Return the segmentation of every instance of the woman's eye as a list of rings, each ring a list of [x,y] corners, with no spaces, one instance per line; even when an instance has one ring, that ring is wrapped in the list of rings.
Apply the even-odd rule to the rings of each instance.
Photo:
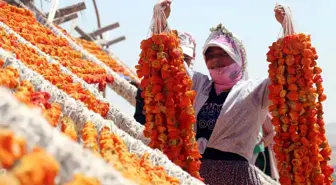
[[[226,53],[224,53],[219,56],[221,57],[227,57],[229,55]]]

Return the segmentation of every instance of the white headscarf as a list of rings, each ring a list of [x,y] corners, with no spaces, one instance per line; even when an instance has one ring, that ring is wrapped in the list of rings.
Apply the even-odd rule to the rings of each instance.
[[[203,47],[203,56],[205,60],[205,54],[206,50],[210,47],[218,47],[224,50],[236,63],[242,67],[243,72],[243,76],[241,80],[246,80],[248,79],[248,75],[246,67],[247,67],[247,63],[246,52],[243,44],[241,40],[227,29],[221,24],[219,24],[216,28],[212,28],[211,30],[211,34],[210,35],[206,41]]]
[[[187,32],[177,31],[179,39],[180,39],[180,45],[182,49],[183,53],[193,58],[192,59],[192,60],[189,66],[188,66],[186,62],[184,62],[188,75],[192,78],[192,74],[193,74],[192,70],[194,62],[194,61],[196,54],[195,49],[196,51],[196,43],[192,36],[188,33]]]
[[[184,54],[185,54],[193,58],[194,60],[195,56],[196,43],[195,41],[191,35],[189,33],[185,32],[178,31],[178,36],[180,40],[180,44]]]

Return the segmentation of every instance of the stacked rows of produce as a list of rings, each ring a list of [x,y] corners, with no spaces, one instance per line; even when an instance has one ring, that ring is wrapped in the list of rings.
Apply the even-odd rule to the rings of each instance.
[[[151,165],[147,154],[140,158],[135,154],[131,154],[123,141],[116,135],[111,133],[110,129],[105,126],[99,134],[93,122],[87,122],[81,132],[83,144],[85,148],[89,148],[98,156],[102,156],[106,161],[110,163],[127,178],[132,180],[137,183],[145,185],[150,184],[179,184],[179,181],[175,178],[168,176],[162,167],[155,166]],[[18,72],[13,67],[6,67],[2,69],[0,67],[0,85],[11,89],[19,99],[21,101],[26,104],[40,107],[45,118],[51,121],[50,124],[55,127],[59,122],[61,127],[61,131],[71,139],[76,142],[79,140],[76,130],[76,125],[72,119],[68,117],[59,118],[61,117],[61,107],[55,103],[50,104],[48,101],[50,96],[47,92],[35,92],[33,87],[29,81],[20,81]]]
[[[21,60],[22,61],[31,68],[41,74],[47,79],[54,84],[58,84],[56,86],[61,89],[68,93],[70,92],[63,89],[61,88],[65,85],[63,84],[57,83],[58,78],[57,80],[59,74],[62,74],[59,69],[58,65],[44,63],[47,62],[45,58],[37,55],[38,52],[32,48],[25,45],[20,42],[14,42],[18,40],[17,39],[14,35],[9,34],[8,35],[6,31],[2,30],[2,35],[6,36],[4,38],[1,44],[5,47],[1,47],[16,54],[15,57]],[[68,130],[68,128],[72,129],[74,128],[73,124],[65,119],[62,123],[64,124],[63,129],[64,131]],[[68,131],[70,137],[75,138],[73,132]],[[179,173],[179,177],[182,177],[187,176],[183,173],[177,172]],[[52,76],[50,75],[54,74],[52,80],[48,79],[48,76]],[[71,89],[73,91],[69,91],[75,93],[78,91],[75,89]],[[51,65],[54,69],[51,70],[47,68],[48,67],[50,67]],[[160,172],[160,170],[158,170],[159,173],[165,173],[164,171]],[[88,100],[85,98],[90,98],[90,96],[84,98],[84,100]],[[69,84],[74,82],[68,81]],[[154,178],[148,178],[151,179],[157,179],[156,177]],[[68,79],[70,80],[71,78],[69,75]],[[32,56],[32,59],[28,57]],[[48,66],[46,68],[42,68],[46,66]],[[98,102],[96,105],[100,105]],[[156,169],[152,171],[158,171]],[[162,174],[158,175],[162,177]],[[100,115],[104,116],[104,114]],[[173,180],[171,181],[175,181],[177,180]],[[34,62],[37,61],[37,63]],[[70,90],[70,88],[69,89],[66,90]],[[192,178],[191,181],[193,181]],[[21,54],[24,53],[23,55]],[[50,73],[52,74],[47,74]],[[165,167],[167,170],[166,166]],[[191,177],[186,177],[189,178]]]
[[[110,163],[127,178],[132,180],[138,184],[146,185],[149,184],[179,184],[178,179],[168,176],[163,167],[158,166],[154,166],[149,162],[148,154],[144,154],[141,158],[135,154],[130,153],[125,143],[116,135],[112,133],[108,127],[102,128],[99,135],[99,142],[97,138],[97,130],[94,129],[94,125],[91,123],[87,123],[82,131],[82,138],[84,142],[84,146],[91,149],[98,155],[100,154],[108,163]],[[99,152],[98,154],[98,141],[99,143]]]
[[[19,81],[19,74],[16,69],[11,67],[7,67],[2,70],[0,65],[0,86],[3,86],[13,90],[16,97],[21,101],[30,106],[38,107],[42,109],[42,114],[48,121],[52,126],[56,127],[60,119],[62,113],[61,110],[61,105],[56,103],[49,103],[48,101],[50,97],[49,93],[43,92],[36,92],[33,86],[30,82],[26,81]]]
[[[322,84],[321,69],[317,65],[318,54],[313,46],[312,47],[310,36],[303,34],[292,34],[279,39],[270,46],[270,50],[267,54],[267,59],[269,63],[269,76],[271,80],[269,99],[274,103],[269,108],[273,116],[272,122],[275,127],[276,132],[274,149],[278,162],[278,168],[280,175],[280,180],[281,184],[298,184],[331,185],[333,181],[332,177],[333,169],[328,163],[331,153],[331,149],[326,138],[323,117],[323,110],[322,103],[326,98]]]
[[[113,69],[113,71],[120,73],[131,78],[132,80],[139,81],[138,77],[134,73],[133,71],[126,66],[124,66],[111,57],[110,55],[94,42],[88,41],[81,39],[76,39],[77,44],[78,43],[85,49],[92,54],[96,56],[99,60],[103,62],[112,69]]]
[[[11,34],[7,34],[4,29],[0,28],[0,32],[2,36],[0,39],[0,43],[1,47],[7,51],[14,53],[17,59],[19,59],[27,66],[33,70],[39,73],[47,80],[73,97],[74,99],[82,101],[88,108],[105,117],[109,109],[109,104],[101,101],[96,98],[91,92],[83,88],[81,84],[72,82],[73,80],[70,75],[65,74],[61,72],[60,66],[54,64],[48,63],[47,59],[43,57],[38,55],[36,50],[25,45],[20,42],[18,42],[18,38]]]
[[[201,179],[199,172],[200,164],[200,156],[195,138],[194,128],[195,120],[194,110],[192,105],[195,97],[195,92],[191,90],[192,86],[192,82],[187,73],[183,61],[182,49],[179,46],[179,40],[175,32],[154,35],[148,39],[142,41],[141,46],[142,51],[140,55],[139,65],[136,66],[139,79],[143,78],[141,82],[141,88],[144,89],[142,96],[145,102],[144,109],[146,117],[146,121],[144,135],[151,139],[149,146],[153,148],[157,148],[164,152],[174,163],[190,173],[194,177]]]
[[[38,91],[40,92],[35,91],[33,85],[29,81],[23,80],[25,81],[20,81],[19,74],[17,70],[9,66],[10,67],[0,68],[0,86],[2,86],[11,89],[14,93],[15,97],[16,97],[22,102],[29,106],[41,108],[43,116],[48,122],[51,126],[56,127],[61,123],[61,129],[64,134],[68,136],[75,141],[77,141],[77,135],[75,127],[75,123],[68,117],[62,117],[62,108],[60,104],[56,103],[49,103],[50,93]]]
[[[135,154],[130,153],[126,145],[121,138],[111,132],[110,128],[104,126],[99,133],[94,124],[94,123],[89,121],[85,124],[83,129],[81,131],[81,138],[83,143],[83,147],[89,149],[96,155],[103,158],[107,162],[112,164],[115,169],[123,174],[127,178],[134,181],[138,184],[144,185],[151,184],[179,184],[178,179],[168,176],[164,169],[159,166],[153,166],[150,162],[148,156],[149,155],[145,153],[141,158]],[[62,128],[61,129],[68,137],[75,141],[79,140],[75,131],[75,124],[70,118],[66,117],[62,119],[61,124]]]
[[[75,99],[80,100],[90,109],[108,119],[112,120],[121,128],[133,136],[144,141],[144,138],[137,133],[144,128],[142,126],[137,124],[134,120],[127,116],[119,110],[111,105],[109,105],[107,100],[102,98],[95,89],[89,86],[83,81],[69,71],[61,65],[60,66],[54,65],[58,63],[58,61],[52,60],[43,52],[36,47],[32,45],[6,25],[1,22],[1,27],[3,27],[7,33],[11,34],[11,37],[18,38],[18,42],[14,42],[13,48],[7,47],[2,47],[5,49],[12,52],[16,50],[14,53],[18,53],[20,51],[14,46],[17,44],[23,44],[27,45],[31,50],[27,53],[33,52],[32,56],[37,63],[33,63],[29,67],[36,71],[41,73],[45,78],[49,80],[50,79],[52,83],[57,86],[61,89],[74,97]],[[118,91],[126,96],[131,104],[135,104],[135,99],[136,89],[133,93],[133,91],[136,88],[126,82],[128,87]],[[40,68],[38,66],[42,59],[44,64],[48,61],[53,64],[45,64],[50,68],[52,67],[56,69],[50,70],[39,70]],[[75,85],[61,84],[58,83],[63,80],[58,78],[63,76],[67,76],[66,80],[73,83],[74,81],[80,83]],[[45,77],[52,75],[44,73],[50,73],[50,71],[55,72],[52,74],[60,74],[60,76],[52,76],[52,79]],[[119,83],[113,83],[113,88],[116,88],[118,86],[123,86],[120,81],[115,81]],[[125,125],[124,122],[132,122],[132,124]],[[36,60],[36,54],[40,55],[38,60]],[[12,43],[8,42],[7,41],[6,45],[11,45]],[[132,86],[134,89],[133,89],[127,88]]]
[[[26,41],[19,35],[12,30],[7,26],[1,23],[1,32],[4,37],[0,41],[0,45],[2,42],[2,49],[6,49],[6,50],[11,52],[18,53],[18,55],[13,55],[18,58],[22,53],[28,55],[34,59],[34,60],[30,60],[21,57],[23,64],[43,75],[43,77],[49,80],[50,82],[69,94],[76,99],[81,101],[90,109],[98,113],[107,119],[113,120],[117,126],[121,128],[134,137],[143,141],[147,143],[146,138],[141,135],[143,127],[137,123],[132,119],[113,106],[108,104],[108,100],[104,99],[95,89],[91,87],[84,81],[80,79],[65,68],[61,65],[57,65],[57,61],[50,60],[49,56],[44,53],[36,47]],[[48,68],[55,68],[51,70],[41,70],[44,68],[38,67],[41,63]],[[15,64],[15,68],[21,68],[22,65],[20,60],[13,63],[19,62],[19,64]],[[69,82],[61,84],[62,78],[64,75]],[[3,55],[9,57],[8,52],[2,51]],[[26,48],[24,49],[15,47],[18,46]],[[29,65],[24,61],[28,60]],[[123,124],[126,122],[131,124]],[[26,51],[21,53],[20,51]],[[32,61],[38,61],[35,63]],[[40,60],[39,62],[37,58]],[[68,83],[72,82],[72,84]],[[7,38],[10,37],[11,39]],[[36,55],[39,54],[40,56]],[[46,62],[49,61],[50,63]]]
[[[48,168],[43,165],[47,162],[42,159],[24,162],[32,162],[27,165],[17,165],[25,161],[12,158],[17,155],[20,149],[15,146],[10,146],[11,141],[0,141],[0,146],[3,145],[9,150],[5,151],[0,148],[0,164],[1,177],[0,184],[3,182],[8,185],[7,180],[13,179],[12,172],[9,177],[1,175],[9,172],[15,168],[19,172],[28,172],[17,177],[19,180],[24,179],[23,184],[39,184],[40,175],[46,176],[44,172],[48,173],[48,177],[43,179],[42,184],[50,184],[45,181],[55,184],[68,184],[70,180],[72,184],[100,184],[97,179],[103,184],[117,184],[115,185],[133,184],[124,178],[109,165],[102,160],[92,155],[90,151],[85,150],[79,145],[61,134],[58,129],[51,127],[49,123],[41,116],[41,112],[30,109],[28,105],[18,101],[11,91],[0,86],[0,99],[2,100],[0,106],[0,129],[5,128],[12,131],[17,135],[26,139],[26,143],[24,148],[28,151],[33,151],[37,146],[48,152],[54,159],[54,164],[58,164],[57,174],[50,174]],[[1,165],[4,161],[8,166]],[[89,176],[95,178],[88,178],[84,176]],[[45,165],[52,167],[49,163]],[[9,163],[14,164],[10,167]],[[33,172],[30,168],[34,168]],[[56,177],[51,177],[51,175]]]
[[[136,87],[130,84],[129,81],[126,80],[122,77],[121,79],[120,75],[115,72],[103,62],[99,60],[92,54],[87,51],[77,44],[74,38],[73,38],[63,29],[50,23],[49,22],[46,18],[37,13],[38,14],[35,14],[37,20],[56,35],[66,40],[72,48],[76,51],[80,52],[83,56],[86,59],[91,62],[93,62],[103,68],[107,73],[107,74],[112,76],[113,78],[113,83],[110,83],[107,85],[119,95],[129,102],[131,105],[135,106],[136,103],[135,98],[137,90]],[[27,10],[35,11],[35,9],[30,7],[25,6],[23,3],[18,0],[13,0],[21,7],[22,7]]]
[[[99,89],[103,91],[108,83],[113,83],[113,77],[107,74],[105,70],[98,65],[94,63],[84,59],[81,53],[74,50],[64,38],[60,38],[55,35],[47,28],[36,21],[34,15],[30,11],[10,5],[2,1],[0,3],[0,21],[4,23],[16,32],[25,39],[33,44],[43,51],[59,61],[64,66],[75,74],[83,79],[90,84],[99,84]]]
[[[64,92],[58,89],[47,81],[43,79],[43,77],[34,72],[30,70],[20,62],[11,56],[7,56],[5,64],[9,66],[12,66],[18,69],[22,79],[29,80],[33,84],[36,89],[44,90],[51,94],[52,99],[62,104],[63,108],[63,114],[68,115],[75,121],[76,124],[77,134],[80,128],[82,130],[84,122],[88,123],[91,119],[98,130],[107,125],[111,126],[111,131],[117,135],[128,145],[129,151],[138,155],[143,156],[146,152],[150,156],[147,164],[151,163],[157,166],[162,166],[166,172],[167,171],[170,174],[174,174],[174,177],[177,177],[182,184],[203,184],[198,181],[182,170],[176,166],[165,156],[160,152],[152,150],[146,146],[140,141],[136,140],[128,135],[123,131],[119,129],[109,121],[105,120],[99,115],[88,110],[82,103],[75,101],[68,95]],[[7,55],[1,48],[0,53],[2,57]],[[74,127],[66,123],[66,125],[71,127],[70,128]],[[153,171],[161,172],[156,169]],[[145,164],[141,158],[142,161],[141,164]],[[73,137],[69,133],[68,136]],[[160,169],[160,167],[152,167],[156,168]],[[173,182],[174,180],[168,180]],[[39,134],[41,131],[38,131]],[[89,144],[90,147],[90,141]]]

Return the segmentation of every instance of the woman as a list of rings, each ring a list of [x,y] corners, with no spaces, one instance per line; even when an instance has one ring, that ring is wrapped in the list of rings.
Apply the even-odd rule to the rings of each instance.
[[[254,167],[250,165],[248,161],[251,160],[258,133],[262,124],[266,118],[268,103],[268,89],[269,79],[255,80],[248,79],[246,68],[246,56],[244,47],[241,41],[229,31],[221,25],[220,25],[212,31],[203,48],[203,53],[206,65],[210,73],[211,79],[207,76],[197,72],[193,73],[193,88],[197,93],[194,105],[197,121],[195,126],[196,138],[199,146],[199,150],[203,157],[200,172],[206,183],[211,185],[252,184],[261,184]],[[275,8],[276,18],[279,22],[283,22],[284,12],[282,7],[278,6]],[[170,12],[170,1],[166,1],[166,12]]]
[[[197,92],[194,108],[197,116],[196,131],[196,138],[198,142],[200,151],[203,155],[202,163],[200,172],[206,184],[261,184],[260,180],[253,166],[250,165],[248,161],[252,158],[253,151],[261,125],[265,120],[268,112],[267,108],[269,103],[268,98],[268,91],[269,79],[264,79],[258,80],[248,79],[246,68],[246,57],[244,47],[241,41],[229,31],[220,24],[217,28],[213,29],[203,48],[204,58],[211,77],[211,80],[205,75],[198,73],[194,73],[193,78],[193,87]],[[284,9],[280,6],[276,6],[275,11],[277,20],[282,23],[284,16]]]
[[[253,167],[249,165],[248,161],[252,159],[253,150],[257,140],[257,136],[262,123],[266,118],[268,102],[267,93],[268,79],[260,80],[250,80],[247,75],[246,68],[246,58],[244,48],[240,40],[220,24],[218,27],[214,29],[204,45],[203,52],[205,61],[211,77],[211,81],[207,76],[195,72],[193,76],[193,84],[194,88],[197,92],[195,103],[195,111],[197,116],[196,131],[196,138],[198,142],[200,152],[203,157],[200,173],[205,180],[205,184],[261,184],[257,174]]]
[[[250,161],[251,164],[255,164],[258,167],[263,171],[264,163],[262,156],[264,155],[265,148],[263,140],[263,129],[261,128],[259,133],[257,137],[257,143],[255,147],[254,147],[252,159]],[[263,160],[260,160],[261,159]]]

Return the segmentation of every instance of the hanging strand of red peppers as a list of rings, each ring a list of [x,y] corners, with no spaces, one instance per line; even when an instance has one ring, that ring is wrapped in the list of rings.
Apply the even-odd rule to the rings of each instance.
[[[153,148],[158,148],[166,154],[168,158],[195,177],[201,179],[199,172],[201,155],[199,154],[194,131],[195,118],[193,104],[196,93],[192,90],[192,82],[187,73],[183,61],[183,56],[182,51],[179,45],[179,40],[176,32],[171,31],[167,33],[154,34],[149,38],[141,42],[141,50],[140,59],[137,67],[136,65],[138,77],[142,78],[141,87],[143,89],[142,96],[145,102],[144,108],[146,120],[144,135],[151,140],[149,146]]]
[[[295,31],[291,28],[292,24],[289,9],[285,8],[285,17],[284,24],[285,36],[273,43],[267,55],[267,61],[270,62],[269,67],[269,77],[271,81],[269,88],[270,92],[269,97],[273,104],[268,108],[273,117],[272,122],[275,127],[276,132],[274,149],[278,163],[278,168],[280,176],[280,183],[285,185],[292,184],[300,184],[331,185],[333,181],[332,177],[333,169],[328,163],[331,153],[331,149],[326,138],[323,117],[323,112],[322,101],[326,100],[326,96],[323,92],[321,72],[321,68],[317,66],[318,55],[315,49],[312,45],[310,35],[293,33]]]

